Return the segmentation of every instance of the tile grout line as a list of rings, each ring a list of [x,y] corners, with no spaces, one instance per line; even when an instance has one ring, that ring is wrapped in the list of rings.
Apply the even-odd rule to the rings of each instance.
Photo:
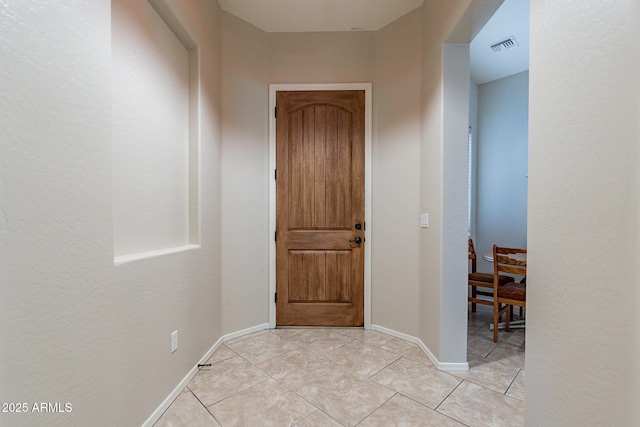
[[[403,394],[401,392],[397,392],[397,394],[429,410],[448,417],[449,418],[459,423],[463,424],[465,424],[460,421],[436,410],[445,399],[459,386],[462,382],[456,386],[443,400],[441,403],[436,406],[436,408],[431,408],[427,405],[423,403],[418,401],[411,397]]]
[[[207,412],[221,427],[222,425],[219,420],[215,417],[215,415],[210,412],[207,406],[204,405],[204,404],[192,390],[187,386],[188,387],[186,387],[193,396]]]
[[[433,410],[437,412],[437,410],[452,393],[459,388],[461,384],[466,380],[462,379],[461,379],[460,383],[453,388],[449,394],[443,399],[442,400]]]
[[[300,398],[316,409],[308,415],[291,426],[293,427],[314,414],[319,411],[326,415],[333,420],[342,426],[342,424],[304,397],[298,393],[298,390],[315,381],[323,375],[321,375],[295,390],[291,390],[284,384],[267,372],[263,370],[255,364],[242,357],[251,365],[262,372],[279,385],[289,392],[292,393]],[[328,359],[322,354],[314,351],[293,341],[288,339],[288,337],[282,337],[274,333],[279,339],[291,344],[295,344],[296,348],[279,355],[270,358],[260,362],[263,363],[285,355],[297,350],[306,350],[330,362],[336,363]],[[302,332],[299,334],[293,335],[294,337],[304,333]]]
[[[333,420],[341,426],[344,427],[344,425],[328,414],[315,406],[316,405],[313,405],[316,409],[317,410],[308,415],[304,418],[298,421],[290,427],[295,427],[301,423],[305,420],[309,418],[314,414],[318,412],[320,412],[328,417]]]
[[[374,413],[387,403],[392,399],[399,394],[399,392],[389,389],[395,393],[381,404],[375,408],[362,418],[355,426],[356,427],[366,420],[368,418]]]
[[[393,395],[382,403],[374,408],[361,419],[356,425],[360,424],[367,418],[385,404],[392,398],[398,394],[398,392],[378,383],[370,378],[371,376],[394,363],[402,357],[404,357],[395,353],[367,343],[362,340],[340,333],[344,336],[349,339],[349,341],[326,352],[322,353],[318,353],[308,348],[302,347],[309,351],[310,351],[335,365],[340,369],[344,369],[352,375],[368,380],[393,392]],[[371,348],[385,351],[397,356],[399,357],[382,368],[368,376],[361,375],[338,363],[326,357],[326,354],[343,347],[354,342],[358,342]],[[298,390],[307,386],[321,377],[322,375],[292,392],[304,400],[336,422],[341,425],[343,424],[330,415],[323,411],[314,404],[298,393]]]
[[[522,370],[523,369],[519,369],[518,372],[514,378],[510,383],[504,393],[504,396],[514,398],[512,397],[507,395],[507,394],[509,390],[516,380],[517,378],[520,374]],[[519,400],[521,399],[516,399]]]

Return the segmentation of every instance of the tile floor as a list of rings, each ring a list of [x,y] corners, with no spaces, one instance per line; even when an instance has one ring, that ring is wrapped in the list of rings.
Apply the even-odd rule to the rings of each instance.
[[[261,331],[229,341],[220,346],[208,362],[213,366],[201,370],[157,422],[154,427],[179,426],[275,426],[317,427],[331,426],[522,426],[524,409],[524,331],[501,332],[499,344],[494,344],[489,326],[491,319],[490,307],[479,307],[477,313],[469,314],[468,333],[468,357],[470,371],[438,371],[417,345],[376,331],[357,329],[278,329]]]

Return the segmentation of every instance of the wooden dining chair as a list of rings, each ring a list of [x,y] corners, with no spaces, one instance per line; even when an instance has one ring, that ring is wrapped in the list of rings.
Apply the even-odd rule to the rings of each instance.
[[[469,237],[468,242],[468,256],[471,266],[471,271],[468,275],[468,284],[471,288],[471,294],[468,298],[468,302],[471,302],[472,312],[475,312],[478,304],[493,306],[493,284],[494,278],[492,273],[485,273],[477,272],[477,256],[475,252],[473,240]],[[499,281],[503,284],[514,281],[513,277],[501,275]]]
[[[505,331],[510,331],[510,324],[512,312],[512,306],[526,307],[526,283],[512,281],[508,283],[501,283],[499,279],[499,273],[503,272],[516,275],[526,276],[526,249],[498,247],[494,244],[493,249],[494,276],[493,289],[494,296],[493,300],[494,314],[493,324],[494,338],[494,342],[498,343],[498,333],[499,325],[502,314],[506,314],[505,327]]]

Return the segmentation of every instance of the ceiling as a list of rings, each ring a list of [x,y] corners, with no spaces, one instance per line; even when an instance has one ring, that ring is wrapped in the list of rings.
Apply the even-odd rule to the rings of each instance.
[[[374,31],[381,28],[422,5],[424,0],[219,0],[220,6],[226,11],[267,32],[308,32],[331,31]]]
[[[470,55],[471,77],[476,84],[481,84],[518,73],[529,69],[529,0],[505,0],[504,2],[470,44]],[[496,53],[492,50],[491,45],[504,40],[513,35],[518,46]]]
[[[422,5],[424,0],[218,0],[221,7],[228,12],[267,32],[308,32],[331,31],[375,31],[385,26]],[[505,0],[483,29],[479,32],[470,45],[471,77],[476,84],[481,84],[524,71],[528,70],[529,46],[529,0]],[[492,50],[490,46],[511,36],[515,37],[517,46],[497,53]]]

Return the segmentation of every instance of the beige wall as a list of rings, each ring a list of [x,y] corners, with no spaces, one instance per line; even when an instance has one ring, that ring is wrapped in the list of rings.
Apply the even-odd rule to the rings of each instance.
[[[36,10],[27,3],[11,2],[0,10],[3,65],[0,87],[0,153],[0,324],[0,400],[4,402],[70,402],[74,410],[66,414],[1,414],[2,425],[141,425],[222,335],[267,322],[268,218],[267,111],[268,83],[374,81],[374,238],[383,244],[374,243],[373,322],[420,338],[435,355],[445,361],[458,358],[457,313],[449,307],[444,267],[459,251],[441,215],[453,206],[446,198],[447,149],[443,137],[442,44],[461,15],[472,24],[454,33],[464,41],[475,29],[467,1],[446,2],[427,0],[421,9],[378,33],[267,35],[222,13],[215,2],[179,0],[169,7],[201,46],[201,249],[114,266],[112,199],[111,32],[110,1],[71,2],[72,17],[54,1],[41,0]],[[638,220],[638,83],[640,60],[634,45],[640,25],[636,1],[561,3],[543,0],[532,2],[531,25],[529,211],[530,290],[528,316],[526,424],[531,425],[639,425],[640,368],[639,361]],[[419,231],[417,214],[430,212],[430,228]],[[179,329],[179,351],[170,354],[170,332]],[[419,82],[420,104],[411,89]],[[475,0],[494,7],[500,2]]]
[[[438,1],[426,1],[422,9],[423,20],[432,24],[423,27],[421,52],[422,68],[422,109],[422,124],[420,170],[421,175],[420,206],[423,211],[430,213],[430,227],[420,234],[420,315],[420,337],[432,353],[442,362],[466,362],[466,355],[462,350],[466,345],[466,332],[460,329],[465,327],[466,305],[460,306],[460,292],[467,292],[457,284],[465,282],[466,268],[461,271],[459,262],[464,262],[466,221],[460,223],[459,212],[451,211],[460,201],[458,180],[466,173],[467,162],[457,156],[456,146],[466,141],[457,141],[443,127],[445,116],[443,112],[445,94],[448,102],[460,102],[451,91],[444,93],[443,68],[443,42],[467,43],[478,29],[476,20],[485,15],[470,7],[470,1],[449,2],[445,5]],[[463,129],[467,129],[468,118],[456,125]],[[459,34],[457,39],[451,39],[454,30]],[[457,206],[466,212],[466,204]],[[462,82],[468,89],[468,82]],[[498,7],[492,3],[489,7]]]
[[[602,2],[598,1],[569,2],[531,1],[530,110],[528,247],[529,251],[527,329],[526,426],[640,426],[640,341],[638,311],[640,282],[638,270],[639,250],[639,163],[640,131],[638,127],[640,59],[636,43],[640,35],[640,11],[637,1]]]
[[[372,246],[372,323],[418,338],[420,329],[419,296],[419,269],[420,263],[419,228],[421,117],[420,110],[421,64],[420,57],[422,17],[420,11],[415,11],[376,32],[375,80],[373,85],[374,99],[373,181]]]
[[[111,1],[70,2],[62,9],[58,2],[42,0],[35,9],[27,2],[4,4],[0,11],[3,42],[0,49],[3,65],[0,87],[1,164],[0,169],[0,281],[1,289],[0,402],[70,402],[71,413],[0,414],[0,424],[16,426],[93,425],[141,425],[221,336],[220,235],[220,41],[218,25],[220,12],[215,3],[173,1],[170,8],[200,46],[202,80],[201,167],[201,248],[194,250],[114,266],[114,244],[112,190],[111,35]],[[170,353],[170,333],[179,330],[179,349]]]
[[[222,148],[222,279],[223,287],[222,304],[224,332],[231,333],[268,322],[268,289],[269,273],[268,256],[269,242],[268,189],[268,118],[266,110],[268,105],[268,47],[266,33],[225,12],[222,21],[222,115],[223,119]]]
[[[495,0],[426,1],[424,6],[377,32],[268,34],[222,12],[214,2],[180,0],[168,7],[201,46],[201,249],[113,266],[112,198],[111,30],[110,1],[74,2],[74,26],[54,2],[41,1],[37,10],[15,3],[2,9],[3,22],[21,22],[3,27],[13,43],[0,46],[7,65],[0,80],[2,137],[0,227],[1,341],[0,395],[3,401],[64,401],[73,403],[73,413],[6,418],[11,425],[141,425],[216,341],[225,334],[268,323],[269,226],[268,221],[268,83],[373,82],[372,323],[416,337],[442,362],[464,362],[464,303],[457,300],[458,255],[464,257],[464,240],[457,237],[458,152],[450,146],[445,127],[447,99],[442,42],[466,42],[476,29],[468,5],[498,6]],[[630,0],[604,5],[594,1],[563,5],[545,0],[533,3],[531,16],[529,238],[531,290],[527,337],[527,423],[531,425],[639,425],[637,399],[640,389],[638,358],[638,175],[638,58],[633,45],[639,26],[637,6]],[[170,332],[179,330],[179,351],[170,354]],[[430,212],[430,228],[418,228],[419,212]]]
[[[235,219],[260,212],[266,221],[268,209],[261,204],[269,194],[264,177],[271,177],[267,167],[267,83],[322,83],[373,82],[373,170],[372,199],[373,209],[370,227],[372,234],[372,323],[413,336],[419,336],[419,230],[418,226],[420,187],[420,91],[415,89],[421,85],[420,41],[422,14],[416,10],[378,32],[322,33],[265,33],[230,15],[225,15],[224,63],[224,157],[225,182],[223,204],[224,217],[232,220],[225,223],[223,245],[224,249],[238,247],[236,255],[224,254],[224,293],[243,294],[246,298],[235,298],[229,309],[242,325],[251,326],[243,307],[249,301],[254,304],[248,312],[263,313],[266,308],[267,278],[265,269],[268,260],[264,245],[253,243],[260,248],[250,260],[242,258],[241,248],[246,246],[246,239],[250,239],[245,223]],[[260,222],[262,228],[253,235],[266,236],[269,224]],[[268,62],[267,82],[259,70],[264,61]],[[244,276],[234,281],[225,279],[232,275]],[[237,156],[231,158],[225,154],[234,149]],[[267,43],[267,57],[264,50],[265,39]],[[250,194],[245,203],[243,194]]]
[[[375,67],[374,46],[374,33],[368,32],[329,32],[325,33],[269,33],[269,66],[268,77],[270,83],[324,83],[369,82],[373,80]]]
[[[223,22],[223,191],[222,206],[224,227],[222,236],[223,258],[223,314],[224,332],[228,333],[267,323],[269,304],[273,304],[273,297],[269,295],[269,247],[272,237],[269,231],[269,185],[273,173],[269,171],[268,134],[269,83],[365,82],[372,81],[374,70],[373,37],[371,33],[266,33],[225,12]]]
[[[445,362],[465,363],[465,304],[461,295],[466,291],[463,280],[453,281],[454,292],[443,289],[442,274],[443,226],[442,215],[446,206],[443,202],[443,155],[450,153],[443,149],[442,110],[442,45],[470,2],[458,2],[445,8],[438,2],[431,2],[376,32],[308,33],[265,33],[230,15],[224,14],[223,143],[223,215],[226,219],[223,234],[223,276],[227,332],[259,323],[272,300],[268,297],[268,249],[261,239],[269,240],[267,199],[270,174],[267,162],[267,83],[318,83],[373,82],[373,149],[372,217],[369,225],[372,233],[372,324],[422,339],[435,356]],[[458,254],[463,267],[465,258],[464,234],[447,259],[454,259]],[[420,212],[430,212],[430,229],[419,229]],[[466,156],[452,175],[466,177]],[[448,303],[445,312],[440,311],[441,302],[460,299],[460,303]],[[465,234],[466,226],[462,221],[459,232]],[[440,353],[441,339],[447,352]]]
[[[637,319],[630,314],[638,297],[635,288],[626,289],[625,297],[615,298],[607,305],[629,315],[611,324],[613,312],[600,309],[611,282],[602,275],[602,281],[593,281],[592,269],[565,254],[574,252],[575,239],[586,241],[579,251],[614,278],[614,271],[604,266],[605,254],[596,251],[602,238],[608,251],[616,252],[610,232],[623,244],[617,265],[636,285],[635,263],[638,234],[625,231],[637,229],[637,197],[628,199],[638,188],[606,192],[603,187],[616,188],[610,170],[624,170],[626,186],[637,186],[637,177],[627,162],[637,161],[635,129],[625,127],[637,113],[634,95],[626,105],[628,114],[616,118],[609,127],[601,128],[603,110],[614,111],[619,99],[628,95],[629,83],[610,83],[600,96],[612,104],[601,108],[569,92],[576,90],[572,63],[563,65],[568,75],[557,84],[569,84],[567,90],[547,84],[557,78],[556,59],[548,62],[547,45],[569,17],[579,23],[574,34],[584,34],[580,26],[590,27],[591,21],[573,10],[551,22],[548,17],[559,11],[541,2],[538,14],[532,17],[532,32],[542,44],[532,50],[532,86],[539,95],[531,102],[542,119],[532,130],[531,170],[540,169],[530,180],[530,229],[531,277],[542,284],[531,293],[530,301],[541,301],[529,309],[528,352],[529,377],[527,388],[527,423],[550,425],[596,425],[598,417],[611,416],[622,425],[638,424],[630,403],[638,394],[637,367],[631,355],[637,355]],[[245,92],[243,84],[234,90],[248,100],[266,102],[266,83],[373,81],[374,103],[373,274],[372,322],[419,338],[442,361],[458,361],[461,338],[457,334],[463,315],[449,286],[445,267],[465,248],[451,243],[458,240],[443,216],[456,205],[448,197],[444,174],[452,173],[443,159],[449,154],[443,134],[443,41],[466,43],[479,28],[477,16],[488,17],[500,2],[449,2],[427,1],[421,10],[376,33],[322,34],[267,34],[268,55],[251,59],[252,52],[243,61],[268,61],[268,72],[258,76],[266,81]],[[572,111],[581,111],[591,104],[595,129],[570,127],[555,134],[556,119]],[[247,147],[263,154],[267,138],[264,122],[241,118],[240,106],[236,112],[225,118],[252,129],[253,142]],[[262,266],[241,273],[254,279],[244,281],[242,293],[267,293]],[[552,304],[558,277],[563,277],[573,295],[584,295],[570,306]],[[621,142],[622,154],[611,156],[608,146],[585,152],[583,142],[610,140],[610,131]],[[551,245],[565,236],[564,259],[574,266],[567,272],[545,255],[554,253]],[[593,217],[565,202],[576,194],[585,194],[580,205],[601,198],[602,202],[586,206],[603,212]],[[626,27],[616,18],[633,16],[630,12],[616,10],[613,16],[599,10],[615,26]],[[246,26],[237,37],[251,36],[262,47],[265,36]],[[430,229],[417,229],[417,215],[423,211],[430,212]],[[571,194],[548,192],[563,180],[576,187]],[[588,76],[594,81],[618,74],[606,67]],[[574,170],[564,162],[548,171],[548,163],[557,159],[578,159]],[[589,218],[603,218],[612,213],[608,206],[618,206],[614,220],[591,224]],[[634,56],[622,68],[635,73],[638,60]],[[411,81],[421,88],[418,108]],[[270,174],[264,163],[251,176]],[[613,366],[630,366],[625,379]],[[607,95],[610,87],[623,87],[622,94]],[[410,56],[417,49],[419,76],[414,73],[415,57]],[[559,108],[549,109],[548,97],[553,96]],[[626,31],[616,41],[635,40]],[[559,316],[568,329],[549,321]],[[251,178],[245,184],[238,180],[236,189],[248,188]],[[594,168],[603,171],[584,182]],[[229,215],[240,214],[240,206],[230,208]],[[586,95],[593,89],[591,80],[583,89]],[[590,283],[592,288],[585,294],[581,284]],[[262,188],[259,199],[264,200],[268,188]],[[256,107],[251,105],[252,115],[260,117]],[[586,368],[595,369],[594,374],[584,375]],[[585,125],[581,117],[570,123]],[[548,214],[558,209],[564,217]],[[611,60],[610,67],[617,69],[619,64]],[[229,323],[228,331],[241,326]],[[420,136],[415,135],[415,126],[420,126]],[[536,138],[546,142],[536,147]],[[598,197],[588,197],[585,188]],[[265,234],[268,227],[263,224],[260,232]],[[567,175],[571,170],[580,180]],[[621,275],[614,283],[625,282]],[[457,274],[457,264],[449,267]],[[238,310],[244,306],[237,298]],[[252,303],[259,304],[259,295]]]

